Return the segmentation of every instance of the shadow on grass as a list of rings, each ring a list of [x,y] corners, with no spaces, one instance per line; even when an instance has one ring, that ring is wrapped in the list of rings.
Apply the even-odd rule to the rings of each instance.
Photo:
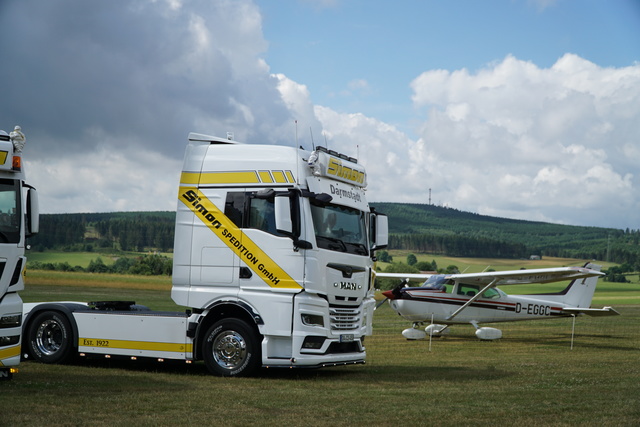
[[[628,346],[628,337],[606,334],[575,334],[573,338],[573,348],[587,348],[605,350],[640,351],[640,346]],[[504,339],[506,341],[521,344],[526,344],[538,346],[563,348],[571,349],[571,333],[560,333],[543,337],[524,337],[522,338],[512,337]]]
[[[199,362],[192,363],[176,360],[166,360],[161,362],[152,358],[139,358],[136,360],[132,360],[128,357],[123,357],[113,356],[108,358],[98,355],[89,355],[81,357],[77,357],[71,362],[64,364],[68,366],[86,367],[106,369],[117,369],[134,372],[141,372],[162,373],[184,375],[210,375],[203,363]]]
[[[492,365],[484,367],[471,368],[466,366],[436,366],[432,365],[406,366],[395,364],[383,365],[355,365],[319,368],[262,368],[250,378],[259,379],[293,381],[329,381],[338,380],[346,382],[358,382],[367,381],[405,384],[414,382],[431,381],[464,382],[483,380],[499,380],[514,375],[510,372],[499,369]],[[144,359],[132,360],[114,357],[108,359],[97,356],[86,356],[66,365],[86,368],[115,369],[131,372],[159,373],[182,376],[191,376],[219,378],[210,374],[202,361],[188,364],[182,361],[169,360],[162,362],[152,359]]]
[[[438,366],[428,365],[416,366],[384,365],[368,366],[337,367],[316,369],[263,369],[260,373],[261,377],[265,378],[285,380],[334,380],[360,382],[364,381],[371,382],[384,382],[406,384],[415,382],[432,381],[463,382],[482,380],[497,380],[506,378],[512,375],[510,372],[498,369],[494,366],[488,366],[484,368],[472,368],[464,366]]]

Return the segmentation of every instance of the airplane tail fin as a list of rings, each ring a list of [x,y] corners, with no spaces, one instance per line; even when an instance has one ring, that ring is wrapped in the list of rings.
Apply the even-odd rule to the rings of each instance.
[[[583,308],[589,308],[594,294],[599,276],[586,277],[588,278],[574,279],[563,291],[552,294],[544,294],[544,299],[566,304],[576,307]],[[593,270],[600,271],[601,267],[600,265],[590,263],[586,263],[584,267],[589,268]]]

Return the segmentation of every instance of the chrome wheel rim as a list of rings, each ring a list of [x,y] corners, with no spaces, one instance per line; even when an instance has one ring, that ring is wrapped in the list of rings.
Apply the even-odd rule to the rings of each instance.
[[[49,356],[54,354],[62,347],[62,330],[60,327],[59,323],[53,320],[47,320],[39,325],[36,335],[35,343],[38,350],[45,355]]]
[[[230,330],[220,333],[215,337],[212,348],[213,352],[213,358],[218,365],[224,369],[233,370],[241,367],[246,359],[247,353],[247,344],[242,335],[235,331]]]

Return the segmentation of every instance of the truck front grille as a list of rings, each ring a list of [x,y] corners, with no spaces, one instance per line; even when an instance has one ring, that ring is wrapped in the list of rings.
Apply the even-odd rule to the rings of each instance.
[[[359,308],[348,308],[331,306],[329,310],[330,314],[331,329],[338,331],[350,330],[359,328],[361,319],[360,318],[360,312]]]

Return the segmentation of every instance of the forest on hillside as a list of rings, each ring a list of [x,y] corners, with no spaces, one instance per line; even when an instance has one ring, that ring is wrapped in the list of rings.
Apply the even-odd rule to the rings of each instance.
[[[42,251],[49,249],[68,251],[125,251],[141,252],[151,250],[161,252],[171,251],[173,247],[175,216],[175,212],[119,212],[115,213],[50,214],[40,215],[40,233],[29,239],[33,250]]]
[[[374,209],[389,216],[390,236],[389,249],[403,249],[419,252],[462,257],[528,258],[532,255],[595,259],[628,264],[640,267],[640,230],[622,230],[606,228],[563,225],[484,216],[454,209],[422,204],[386,203],[373,203]],[[40,252],[49,249],[72,251],[154,251],[165,252],[173,250],[175,212],[119,212],[115,213],[48,214],[41,215],[40,233],[29,240],[33,249]]]
[[[624,230],[608,228],[565,225],[486,216],[447,208],[424,204],[384,203],[373,203],[376,210],[389,215],[390,231],[390,248],[408,250],[454,256],[520,258],[527,258],[532,255],[605,260],[623,264],[640,265],[640,230]]]

